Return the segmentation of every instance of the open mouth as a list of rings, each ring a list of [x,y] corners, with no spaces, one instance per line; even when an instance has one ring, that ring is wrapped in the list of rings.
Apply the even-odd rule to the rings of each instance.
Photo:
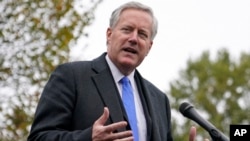
[[[131,48],[127,48],[123,49],[124,51],[134,54],[138,53],[137,52],[135,49]]]

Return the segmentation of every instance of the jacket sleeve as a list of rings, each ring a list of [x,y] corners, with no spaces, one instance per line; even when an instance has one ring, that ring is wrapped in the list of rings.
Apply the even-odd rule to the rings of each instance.
[[[65,64],[59,66],[51,75],[49,80],[46,85],[43,91],[40,99],[38,104],[34,119],[31,129],[30,134],[28,137],[28,141],[84,141],[91,141],[92,131],[92,127],[87,128],[82,130],[74,130],[72,123],[74,107],[77,93],[76,92],[75,76],[69,64],[65,65]]]

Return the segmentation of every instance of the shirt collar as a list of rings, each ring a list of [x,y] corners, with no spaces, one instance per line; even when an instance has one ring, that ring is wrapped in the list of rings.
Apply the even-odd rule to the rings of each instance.
[[[114,78],[115,82],[119,82],[124,76],[115,65],[110,59],[107,54],[106,57],[105,57],[108,64],[110,68],[112,74]],[[127,77],[128,77],[131,82],[134,78],[134,75],[135,71],[134,69]]]

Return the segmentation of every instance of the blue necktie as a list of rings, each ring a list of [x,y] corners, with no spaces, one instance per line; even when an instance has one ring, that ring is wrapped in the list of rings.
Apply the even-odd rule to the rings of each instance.
[[[136,112],[134,98],[133,91],[129,80],[126,76],[122,78],[120,82],[122,83],[122,98],[125,109],[129,120],[129,123],[132,129],[134,140],[135,141],[139,141],[139,138],[137,125]]]

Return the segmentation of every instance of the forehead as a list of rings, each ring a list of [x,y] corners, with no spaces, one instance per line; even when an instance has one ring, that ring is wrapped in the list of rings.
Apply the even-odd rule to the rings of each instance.
[[[139,9],[135,9],[131,8],[130,9],[126,9],[121,12],[120,17],[118,23],[121,22],[129,22],[139,25],[146,26],[148,28],[152,28],[153,23],[153,19],[151,15],[147,12]]]
[[[148,11],[140,9],[132,8],[125,8],[127,9],[123,9],[120,14],[120,17],[128,15],[132,16],[132,15],[136,16],[134,15],[140,15],[141,17],[148,18],[150,20],[154,19],[152,17],[152,16]]]

